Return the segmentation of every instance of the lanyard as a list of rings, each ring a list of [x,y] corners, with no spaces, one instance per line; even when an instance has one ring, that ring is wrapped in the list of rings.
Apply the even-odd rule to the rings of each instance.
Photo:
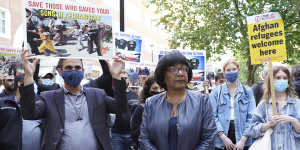
[[[69,97],[73,95],[70,94],[69,96],[68,94],[69,100],[72,106],[76,113],[77,117],[76,121],[80,121],[83,120],[82,112],[83,104],[85,102],[81,101],[81,103],[79,104],[80,106],[78,110],[75,104],[75,103],[78,99],[79,98],[83,95],[80,95],[76,96],[75,102],[72,101],[72,98]]]

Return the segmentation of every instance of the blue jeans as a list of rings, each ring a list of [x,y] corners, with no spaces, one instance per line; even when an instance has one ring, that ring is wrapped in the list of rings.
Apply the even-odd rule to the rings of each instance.
[[[112,133],[112,140],[111,138],[112,145],[112,149],[115,150],[134,150],[135,144],[132,139],[130,134],[124,134]]]

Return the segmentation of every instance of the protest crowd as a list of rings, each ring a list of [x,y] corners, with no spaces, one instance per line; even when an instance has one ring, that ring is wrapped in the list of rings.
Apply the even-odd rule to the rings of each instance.
[[[300,65],[296,65],[291,68],[280,66],[273,66],[273,73],[277,110],[277,115],[272,115],[272,104],[270,92],[270,76],[265,71],[261,81],[251,87],[243,84],[238,80],[240,66],[235,60],[230,59],[224,63],[221,72],[210,73],[214,79],[211,90],[196,90],[189,84],[193,76],[192,68],[189,61],[178,51],[168,53],[159,61],[153,73],[147,69],[124,70],[124,62],[119,58],[115,58],[111,63],[104,60],[99,60],[103,74],[82,86],[81,82],[84,77],[84,69],[81,59],[59,59],[56,69],[59,75],[64,80],[64,84],[55,83],[55,76],[50,72],[39,76],[40,61],[25,50],[22,54],[22,62],[24,73],[5,75],[1,74],[1,85],[2,89],[0,101],[0,148],[6,150],[51,150],[82,149],[95,150],[101,149],[110,150],[139,150],[160,149],[164,150],[213,149],[242,150],[250,147],[254,140],[264,135],[268,129],[274,129],[271,135],[272,149],[295,150],[300,143],[300,113],[299,109],[300,103],[298,97],[300,93]],[[207,78],[201,86],[210,86]]]
[[[28,2],[24,10],[24,27],[26,40],[22,41],[22,46],[17,53],[6,51],[0,43],[0,150],[258,150],[300,150],[300,64],[292,65],[272,65],[273,60],[283,61],[287,60],[283,23],[278,12],[270,12],[270,16],[263,14],[261,18],[247,18],[249,39],[240,41],[244,43],[249,40],[249,65],[258,64],[265,67],[259,75],[259,80],[255,79],[253,85],[247,85],[242,75],[245,65],[231,57],[221,61],[223,65],[214,68],[209,71],[206,65],[206,56],[211,57],[215,51],[187,49],[185,43],[182,49],[160,49],[151,45],[152,62],[142,62],[142,51],[145,46],[141,36],[123,32],[113,32],[113,16],[110,9],[95,9],[99,7],[78,7],[86,8],[86,12],[73,10],[45,8],[41,7],[43,1],[35,4],[36,0],[23,0]],[[227,40],[237,40],[230,37],[215,37]],[[267,26],[267,21],[274,21],[275,23]],[[153,60],[159,50],[157,62]],[[55,64],[50,63],[52,58],[57,60]],[[211,48],[220,47],[210,43]],[[277,37],[267,42],[263,37],[267,39]],[[271,32],[268,38],[269,33],[260,34],[260,32]],[[151,55],[149,51],[143,55]],[[258,53],[253,56],[255,49]],[[213,66],[219,62],[212,62]]]

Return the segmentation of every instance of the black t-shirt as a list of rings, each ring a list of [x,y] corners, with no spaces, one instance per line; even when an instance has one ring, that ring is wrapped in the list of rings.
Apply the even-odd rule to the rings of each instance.
[[[136,105],[135,106],[134,102],[137,102],[138,97],[136,93],[132,91],[128,91],[130,92],[126,92],[126,94],[128,102],[127,112],[122,113],[120,114],[116,114],[116,119],[114,125],[112,129],[112,132],[122,134],[130,134],[130,119]]]

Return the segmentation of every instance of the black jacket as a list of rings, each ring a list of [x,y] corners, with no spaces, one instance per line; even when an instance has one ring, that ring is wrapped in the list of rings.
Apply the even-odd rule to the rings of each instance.
[[[52,85],[48,85],[38,84],[38,93],[36,94],[40,94],[41,92],[55,90],[60,88],[59,84],[55,83]]]
[[[22,131],[22,119],[21,112],[16,102],[10,99],[13,97],[1,97],[0,100],[0,149],[3,150],[22,150],[22,135],[21,137]]]
[[[112,76],[109,70],[109,68],[107,64],[104,60],[99,60],[100,63],[102,68],[102,75],[98,78],[94,80],[92,80],[88,83],[83,87],[90,87],[102,89],[106,92],[107,95],[113,97],[114,93],[113,95],[112,82]]]
[[[21,88],[21,108],[23,115],[24,119],[31,120],[44,119],[44,124],[41,148],[43,150],[55,150],[60,142],[61,137],[64,131],[65,110],[64,105],[64,94],[63,89],[56,90],[44,92],[39,96],[35,95],[33,89],[33,84]],[[111,147],[107,120],[107,113],[118,113],[123,112],[127,110],[127,98],[124,99],[125,95],[125,81],[113,80],[114,85],[119,89],[114,91],[115,98],[107,96],[103,90],[92,88],[83,88],[86,93],[86,99],[88,107],[90,121],[100,147],[105,150],[110,150],[113,148]]]
[[[138,97],[136,93],[132,91],[128,91],[130,92],[126,92],[126,97],[128,101],[127,111],[122,113],[116,114],[116,117],[114,125],[111,131],[114,133],[123,134],[130,134],[130,119],[133,113],[135,108],[138,101]]]
[[[144,109],[144,104],[138,104],[135,109],[134,112],[131,117],[130,126],[131,130],[130,133],[132,138],[134,142],[138,144],[138,140],[140,133],[140,126],[142,122],[142,116]]]

